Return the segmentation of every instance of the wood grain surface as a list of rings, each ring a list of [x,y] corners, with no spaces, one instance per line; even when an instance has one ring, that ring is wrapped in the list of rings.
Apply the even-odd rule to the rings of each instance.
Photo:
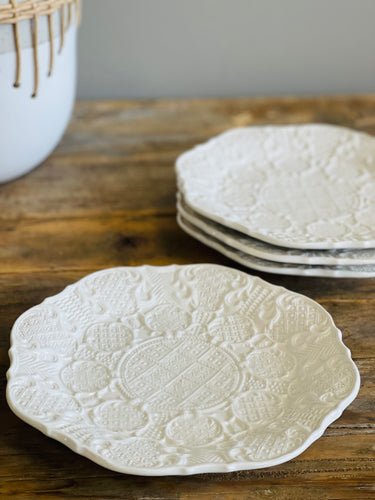
[[[361,389],[357,398],[314,444],[298,457],[281,465],[261,470],[179,477],[140,477],[116,473],[105,469],[78,455],[24,423],[11,413],[4,398],[10,332],[13,322],[22,312],[92,271],[112,266],[127,265],[211,262],[244,269],[184,234],[176,225],[174,161],[181,152],[233,126],[319,122],[345,125],[375,135],[375,95],[347,97],[201,100],[178,100],[118,102],[82,102],[77,104],[74,117],[64,138],[54,154],[41,166],[26,176],[0,187],[0,352],[2,395],[0,405],[0,497],[21,499],[90,498],[228,500],[262,498],[282,500],[293,499],[375,499],[375,413],[374,408],[375,362],[375,279],[331,279],[282,276],[252,272],[267,280],[304,294],[318,301],[332,314],[361,373]]]

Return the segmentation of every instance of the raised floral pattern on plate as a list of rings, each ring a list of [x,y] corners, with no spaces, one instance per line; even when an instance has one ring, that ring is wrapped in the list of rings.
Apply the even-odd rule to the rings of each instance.
[[[181,155],[176,161],[176,170],[179,188],[190,207],[199,213],[215,221],[253,237],[278,246],[307,249],[359,248],[375,248],[375,137],[345,128],[329,125],[312,124],[308,125],[270,126],[232,129]]]
[[[8,375],[7,399],[12,409],[22,419],[81,454],[108,468],[127,473],[148,475],[186,474],[258,468],[278,464],[296,456],[310,445],[355,397],[359,386],[359,375],[339,332],[327,312],[313,301],[236,270],[219,266],[202,264],[187,266],[113,268],[92,274],[23,314],[16,322],[12,332],[11,365]]]

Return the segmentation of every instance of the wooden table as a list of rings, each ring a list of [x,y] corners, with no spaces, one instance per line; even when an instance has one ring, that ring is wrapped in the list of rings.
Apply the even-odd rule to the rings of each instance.
[[[211,262],[235,267],[239,266],[184,234],[176,225],[174,161],[181,152],[230,127],[247,125],[322,122],[344,125],[375,134],[375,95],[354,97],[209,100],[194,100],[135,102],[82,102],[77,105],[72,123],[59,147],[43,165],[25,177],[0,187],[0,346],[3,390],[8,362],[9,333],[13,322],[22,312],[92,271],[112,266],[127,265]],[[119,474],[105,469],[78,455],[24,423],[12,414],[2,396],[0,411],[0,492],[1,498],[72,498],[181,499],[220,500],[261,498],[286,499],[322,499],[375,498],[374,444],[375,279],[331,279],[267,275],[253,271],[257,275],[315,299],[332,314],[361,372],[361,389],[357,398],[337,421],[330,426],[322,437],[297,458],[279,466],[253,471],[180,477],[139,477]]]

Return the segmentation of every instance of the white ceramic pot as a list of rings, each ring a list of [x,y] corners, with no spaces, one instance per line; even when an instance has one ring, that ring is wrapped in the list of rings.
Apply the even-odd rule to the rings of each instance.
[[[76,79],[76,22],[71,22],[65,33],[63,46],[60,51],[61,31],[58,27],[58,12],[53,19],[54,26],[53,45],[54,60],[52,73],[49,77],[51,44],[47,32],[47,18],[38,20],[38,42],[37,46],[38,68],[37,74],[35,68],[34,51],[31,36],[31,21],[19,22],[21,67],[19,86],[14,86],[17,69],[17,59],[14,46],[13,25],[0,25],[0,182],[6,182],[24,174],[40,164],[53,150],[61,138],[69,121],[75,99]],[[38,87],[36,96],[32,97],[35,90],[35,82],[36,74],[38,79]]]

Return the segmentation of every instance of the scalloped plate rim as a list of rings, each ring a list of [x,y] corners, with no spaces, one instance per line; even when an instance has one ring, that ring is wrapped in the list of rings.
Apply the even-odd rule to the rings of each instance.
[[[373,137],[375,145],[375,137],[363,132],[343,126],[321,123],[303,123],[305,124],[269,125],[261,125],[234,127],[224,131],[202,143],[196,145],[179,155],[175,163],[175,168],[178,190],[180,190],[188,204],[199,214],[216,222],[222,225],[240,232],[253,238],[261,240],[272,245],[289,248],[291,245],[280,238],[267,235],[250,229],[245,225],[217,214],[214,211],[210,212],[197,205],[185,187],[185,183],[180,174],[181,167],[180,163],[186,157],[197,151],[214,145],[216,140],[229,134],[237,130],[252,129],[266,129],[288,128],[297,127],[301,128],[306,127],[316,127],[339,128],[345,130],[349,130],[358,134]],[[375,248],[375,237],[372,239],[355,241],[351,240],[342,240],[335,242],[327,240],[321,242],[293,241],[293,248],[297,249],[306,250],[355,249]]]
[[[182,230],[202,243],[241,265],[262,272],[284,275],[337,278],[371,278],[375,277],[375,271],[353,271],[344,267],[356,267],[355,265],[347,266],[343,265],[338,266],[330,265],[325,267],[340,267],[345,269],[323,269],[325,266],[302,264],[281,263],[252,256],[248,254],[243,257],[238,254],[244,253],[220,241],[184,220],[182,216],[178,213],[177,221]],[[366,264],[357,267],[366,267]],[[375,268],[375,264],[371,267]]]
[[[255,239],[241,232],[238,236],[226,234],[226,230],[235,231],[195,212],[184,200],[182,193],[178,193],[177,210],[186,220],[208,234],[210,227],[210,223],[219,227],[212,227],[213,234],[209,234],[226,245],[230,246],[247,254],[261,259],[284,264],[292,264],[313,265],[317,266],[324,265],[338,265],[342,266],[363,265],[375,265],[375,248],[361,249],[352,249],[352,252],[360,252],[370,250],[374,250],[374,258],[353,258],[326,256],[310,256],[308,252],[329,252],[349,250],[350,249],[337,249],[307,250],[276,246],[261,240],[257,241],[264,247],[270,247],[278,250],[278,254],[263,252],[262,249],[252,246],[251,241]],[[250,238],[249,244],[240,241],[236,242],[236,238],[242,238]],[[288,256],[288,250],[294,250],[301,253],[301,255],[292,254]]]
[[[122,473],[143,476],[165,476],[172,475],[185,476],[204,473],[228,473],[243,470],[254,470],[279,465],[295,458],[302,453],[324,434],[329,425],[340,417],[345,409],[353,402],[359,392],[361,381],[359,371],[351,356],[351,350],[343,343],[341,330],[337,328],[330,313],[314,300],[304,295],[290,290],[282,286],[270,284],[274,287],[301,297],[321,309],[328,316],[331,326],[336,332],[339,343],[344,347],[346,355],[351,364],[356,376],[355,384],[350,394],[339,403],[337,407],[326,415],[318,429],[311,433],[304,443],[293,451],[275,459],[257,462],[234,462],[222,464],[212,463],[185,467],[177,466],[160,468],[140,467],[118,467],[92,452],[85,446],[80,446],[75,439],[65,437],[63,433],[52,429],[29,415],[17,406],[13,401],[9,393],[10,386],[14,369],[14,358],[13,354],[14,344],[14,332],[20,319],[31,310],[37,309],[49,299],[62,294],[68,289],[81,282],[89,276],[98,275],[109,270],[152,268],[158,268],[162,269],[198,266],[209,266],[224,269],[231,269],[230,267],[211,263],[199,263],[182,265],[174,264],[163,266],[144,265],[140,266],[120,266],[101,269],[89,274],[66,286],[58,293],[45,298],[42,302],[24,311],[16,320],[11,330],[9,355],[10,361],[10,366],[6,374],[7,379],[6,398],[8,404],[13,413],[23,421],[47,436],[57,441],[79,455],[89,459],[96,464],[110,470]],[[255,280],[269,284],[268,282],[259,277],[250,275]],[[249,274],[243,271],[233,269],[240,273]]]

